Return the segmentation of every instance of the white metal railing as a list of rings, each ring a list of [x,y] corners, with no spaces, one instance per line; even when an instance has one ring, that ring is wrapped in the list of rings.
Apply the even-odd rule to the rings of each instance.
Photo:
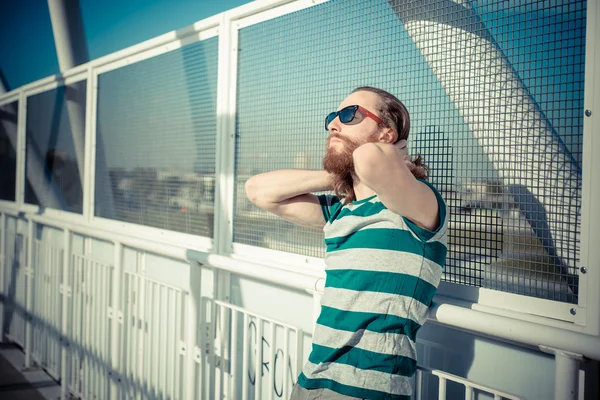
[[[109,345],[109,320],[108,316],[110,287],[111,266],[100,263],[86,256],[72,253],[67,283],[67,294],[66,298],[71,322],[67,334],[68,342],[73,345],[69,346],[69,374],[67,378],[67,384],[73,394],[85,399],[92,398],[107,398],[109,364],[110,366]]]
[[[123,349],[121,363],[122,385],[127,398],[147,397],[154,398],[182,398],[184,381],[180,377],[185,370],[184,354],[185,332],[182,327],[186,314],[186,301],[188,294],[182,290],[153,280],[136,273],[127,272],[123,273]]]
[[[504,399],[511,400],[524,400],[524,397],[512,394],[478,384],[470,380],[438,370],[419,367],[415,375],[416,389],[415,400],[422,400],[423,398],[421,391],[422,385],[423,374],[429,374],[438,377],[439,382],[438,391],[438,400],[447,400],[447,382],[453,382],[459,384],[465,388],[465,400],[471,400],[475,398],[475,390],[477,393],[493,395],[495,400],[500,400]]]
[[[249,399],[247,398],[273,400],[275,396],[287,398],[302,367],[304,334],[302,329],[249,311],[222,301],[205,298],[205,303],[209,306],[215,322],[208,337],[214,339],[214,345],[207,346],[206,356],[209,361],[206,366],[214,365],[206,375],[208,383],[205,387],[207,398]],[[250,390],[250,385],[254,386],[254,390]],[[255,360],[249,360],[253,355]]]
[[[64,225],[64,249],[39,239],[33,239],[30,280],[6,273],[2,295],[8,312],[20,317],[19,330],[13,328],[9,337],[13,342],[18,332],[26,355],[49,371],[56,379],[60,379],[64,398],[71,394],[84,399],[117,398],[228,399],[265,399],[286,398],[290,393],[310,348],[310,336],[299,328],[214,298],[209,298],[147,277],[145,268],[147,249],[139,249],[126,242],[114,241],[115,263],[100,262],[89,255],[74,252],[71,245],[74,232]],[[440,378],[440,399],[444,399],[444,382],[451,381],[465,386],[466,399],[470,399],[475,390],[493,395],[497,398],[516,399],[522,398],[441,371],[419,368],[415,381],[416,399],[421,398],[423,372]],[[216,274],[213,283],[217,281],[219,271],[236,270],[267,282],[282,282],[282,278],[258,273],[239,260],[207,256],[215,265],[206,264]],[[12,265],[26,257],[24,249],[15,253],[9,248],[19,248],[19,243],[27,243],[29,237],[7,230],[7,216],[3,213],[2,240],[6,252],[5,265]],[[6,288],[21,279],[20,299],[31,293],[31,302],[13,302]],[[135,265],[123,265],[123,246],[138,251]],[[41,224],[43,217],[20,214],[20,220],[29,226],[28,233],[34,233],[33,224]],[[27,321],[31,321],[32,341],[24,340]],[[86,233],[84,242],[104,235],[100,233]],[[199,269],[200,265],[187,258],[191,269]],[[50,226],[61,228],[57,221],[47,221]],[[314,289],[320,279],[316,279],[308,286]],[[291,280],[287,286],[296,287],[298,283]],[[160,249],[152,254],[162,255]]]

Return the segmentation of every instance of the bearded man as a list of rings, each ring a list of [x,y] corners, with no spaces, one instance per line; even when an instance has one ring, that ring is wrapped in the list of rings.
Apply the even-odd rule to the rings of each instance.
[[[325,129],[330,132],[322,171],[282,170],[256,175],[246,182],[246,192],[249,199],[257,206],[296,224],[324,231],[326,250],[326,278],[320,313],[314,332],[312,350],[289,399],[410,399],[412,392],[410,380],[416,370],[416,334],[427,318],[428,311],[440,280],[446,257],[448,216],[445,203],[438,191],[427,180],[427,170],[418,156],[414,161],[408,157],[407,142],[410,124],[409,113],[401,101],[386,91],[370,87],[361,87],[354,90],[325,120]],[[312,193],[333,190],[337,195],[316,195]]]

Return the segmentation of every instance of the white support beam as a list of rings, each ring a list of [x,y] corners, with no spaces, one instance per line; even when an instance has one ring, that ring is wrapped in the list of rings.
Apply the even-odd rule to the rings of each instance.
[[[81,64],[86,63],[89,59],[84,28],[79,4],[79,0],[48,0],[48,4],[59,65],[61,73],[69,70]],[[66,104],[70,122],[79,174],[81,183],[83,183],[85,130],[85,116],[83,103],[86,97],[83,93],[78,93],[75,87],[70,87],[65,90]]]

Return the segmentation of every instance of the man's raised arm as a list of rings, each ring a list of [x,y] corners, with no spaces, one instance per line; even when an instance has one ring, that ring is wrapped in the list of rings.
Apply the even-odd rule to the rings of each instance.
[[[313,193],[332,189],[329,174],[325,171],[303,170],[278,170],[251,177],[245,184],[246,193],[250,201],[260,208],[270,212],[298,225],[316,229],[322,229],[326,222],[318,199]]]

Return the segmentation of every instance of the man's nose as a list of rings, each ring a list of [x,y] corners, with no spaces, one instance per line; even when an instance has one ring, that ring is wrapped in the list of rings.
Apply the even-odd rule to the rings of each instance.
[[[339,118],[339,116],[335,116],[337,117],[332,121],[329,123],[328,128],[330,132],[334,132],[338,133],[340,132],[341,124]]]

